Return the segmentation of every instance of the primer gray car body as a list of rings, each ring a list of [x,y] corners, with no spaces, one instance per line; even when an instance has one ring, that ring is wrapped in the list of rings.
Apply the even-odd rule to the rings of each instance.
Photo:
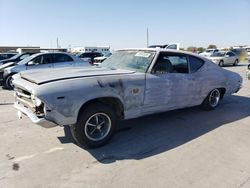
[[[225,88],[225,95],[229,95],[236,92],[240,89],[242,82],[242,78],[236,73],[222,69],[207,59],[189,53],[172,50],[156,49],[128,49],[118,51],[110,58],[115,58],[115,54],[123,53],[125,59],[126,53],[133,53],[138,61],[136,63],[131,61],[131,68],[127,69],[117,69],[104,65],[109,58],[103,62],[104,67],[95,67],[64,69],[55,69],[45,74],[41,71],[26,71],[14,76],[15,93],[16,99],[15,107],[18,111],[19,116],[25,114],[35,123],[44,127],[52,127],[56,125],[72,125],[76,123],[81,107],[88,102],[100,98],[108,98],[118,100],[122,106],[123,112],[122,119],[129,119],[139,117],[144,115],[193,106],[200,105],[207,96],[209,92],[215,88]],[[170,73],[154,72],[155,66],[162,54],[170,54],[187,58],[188,65],[186,73],[178,73],[174,72]],[[202,66],[191,72],[191,62],[192,58],[203,62]],[[149,63],[145,67],[145,62]],[[140,67],[139,71],[135,70]]]

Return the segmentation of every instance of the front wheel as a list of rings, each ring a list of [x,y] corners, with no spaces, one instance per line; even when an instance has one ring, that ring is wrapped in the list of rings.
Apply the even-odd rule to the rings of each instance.
[[[223,60],[221,60],[218,65],[221,67],[225,66],[224,65],[224,64]]]
[[[99,147],[107,143],[112,137],[115,131],[116,127],[116,115],[113,109],[107,105],[100,103],[97,103],[90,105],[80,112],[77,123],[76,124],[71,126],[71,129],[72,135],[75,140],[79,145],[84,147],[87,148],[94,148]]]
[[[221,94],[219,89],[215,89],[211,91],[201,105],[201,107],[204,111],[205,110],[209,111],[215,109],[219,104],[219,102],[221,98]]]
[[[14,75],[9,75],[5,78],[4,83],[4,88],[8,89],[13,90],[14,86],[12,82],[13,81],[13,77],[12,76]]]

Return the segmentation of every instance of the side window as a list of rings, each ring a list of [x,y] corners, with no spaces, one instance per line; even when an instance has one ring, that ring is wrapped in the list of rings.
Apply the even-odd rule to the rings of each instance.
[[[100,53],[96,53],[95,52],[94,57],[101,57],[103,55]]]
[[[177,45],[176,44],[173,44],[169,45],[165,48],[169,49],[173,49],[177,50]]]
[[[89,53],[84,53],[80,55],[80,58],[84,58],[89,57]]]
[[[42,55],[39,56],[31,60],[32,62],[33,60],[33,64],[36,65],[42,64],[42,59],[43,61]]]
[[[229,55],[227,56],[231,57],[235,55],[231,52],[227,52],[226,55]]]
[[[161,54],[160,54],[153,69],[152,73],[160,74],[169,73],[188,73],[188,63],[186,55],[178,54],[171,54],[163,53]]]
[[[194,73],[195,72],[203,66],[204,62],[204,61],[200,59],[193,56],[188,56],[189,60],[190,73]]]
[[[73,61],[73,59],[67,55],[65,54],[55,54],[54,57],[54,61],[55,63],[62,62],[68,62]]]
[[[47,55],[42,55],[42,60],[41,64],[51,64],[52,62],[51,55],[49,54],[45,54]]]

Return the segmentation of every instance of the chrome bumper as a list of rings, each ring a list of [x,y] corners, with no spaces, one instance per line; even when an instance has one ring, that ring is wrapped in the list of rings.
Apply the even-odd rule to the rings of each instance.
[[[21,120],[22,114],[23,114],[27,116],[31,119],[32,122],[45,128],[51,128],[56,126],[58,125],[54,123],[45,119],[46,118],[40,118],[35,115],[31,110],[27,108],[23,105],[17,102],[16,103],[15,101],[14,106],[18,111],[18,116]]]

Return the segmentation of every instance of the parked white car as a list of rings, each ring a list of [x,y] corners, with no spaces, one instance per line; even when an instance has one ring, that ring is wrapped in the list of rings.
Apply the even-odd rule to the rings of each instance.
[[[248,49],[247,50],[247,59],[250,63],[250,48]]]
[[[219,50],[217,49],[207,49],[206,51],[199,54],[200,55],[205,57],[209,57],[213,54],[217,52],[219,52]]]
[[[0,67],[0,71],[3,71],[2,78],[0,76],[0,79],[3,79],[3,87],[7,89],[13,89],[12,81],[12,77],[13,75],[22,71],[35,69],[54,68],[67,67],[86,66],[90,66],[89,62],[83,60],[79,58],[78,57],[68,53],[56,52],[50,52],[46,53],[38,53],[28,57],[17,63],[13,62],[7,63],[1,66]]]
[[[238,65],[239,61],[239,57],[234,53],[230,51],[219,51],[221,52],[217,52],[213,54],[209,57],[210,60],[222,67],[222,66],[227,65],[231,65],[235,66]]]

